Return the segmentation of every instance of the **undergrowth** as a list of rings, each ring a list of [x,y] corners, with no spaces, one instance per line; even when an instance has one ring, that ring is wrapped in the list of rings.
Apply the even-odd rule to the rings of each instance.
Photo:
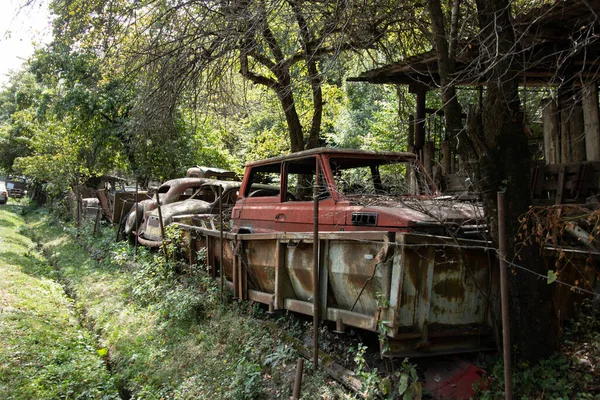
[[[536,363],[521,362],[513,366],[513,392],[515,398],[526,399],[600,399],[600,377],[598,371],[600,364],[600,316],[590,303],[585,303],[581,308],[580,315],[565,326],[561,350],[553,355]],[[477,398],[484,399],[504,399],[504,365],[500,356],[490,356],[483,360],[483,364],[489,374],[488,387],[484,389],[479,389]]]
[[[134,247],[124,242],[115,242],[115,229],[102,222],[95,233],[93,223],[84,224],[79,229],[63,224],[42,209],[31,212],[29,233],[41,245],[44,253],[60,273],[60,280],[72,293],[80,320],[97,338],[99,350],[123,398],[157,399],[166,398],[193,399],[288,399],[291,395],[298,354],[294,349],[252,315],[257,308],[244,302],[223,301],[218,285],[208,274],[203,265],[188,265],[174,261],[174,247],[168,246],[166,260],[162,251],[153,251],[140,247],[136,256]],[[351,398],[340,386],[321,373],[305,373],[302,398]],[[179,236],[172,230],[170,235],[175,243]]]

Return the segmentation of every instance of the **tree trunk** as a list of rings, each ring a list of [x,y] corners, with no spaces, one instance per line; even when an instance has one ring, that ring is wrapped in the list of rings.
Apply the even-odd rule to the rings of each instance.
[[[440,0],[428,0],[430,15],[432,22],[432,27],[435,37],[435,44],[438,61],[438,68],[442,93],[442,99],[444,107],[446,139],[456,138],[462,128],[461,107],[456,96],[456,88],[452,81],[452,77],[455,71],[456,56],[455,51],[457,39],[457,30],[456,26],[460,8],[460,0],[453,0],[452,19],[452,23],[448,38],[446,31]]]
[[[494,241],[498,243],[497,216],[497,191],[505,189],[507,201],[506,208],[506,229],[508,249],[507,259],[536,273],[546,274],[545,266],[540,262],[537,250],[532,247],[520,247],[516,239],[520,226],[519,217],[528,210],[530,202],[530,171],[531,165],[518,93],[515,69],[512,63],[515,40],[510,18],[509,0],[476,0],[481,34],[480,54],[490,56],[481,60],[490,70],[486,77],[487,91],[482,110],[482,131],[473,133],[479,136],[480,166],[482,193],[485,209],[490,223]],[[520,269],[514,269],[515,274],[510,281],[511,319],[512,345],[517,347],[519,355],[528,360],[534,360],[547,355],[553,351],[557,343],[558,334],[552,329],[554,316],[549,285],[535,275]]]
[[[290,140],[291,152],[296,152],[304,150],[304,138],[302,126],[296,109],[293,95],[291,91],[291,86],[284,86],[277,89],[277,94],[281,104],[287,123]]]

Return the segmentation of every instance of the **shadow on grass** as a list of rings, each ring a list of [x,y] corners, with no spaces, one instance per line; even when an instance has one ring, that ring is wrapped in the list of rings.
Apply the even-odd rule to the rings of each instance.
[[[0,227],[13,228],[17,225],[13,222],[5,219],[0,219]]]
[[[12,252],[0,252],[0,262],[12,265],[20,268],[21,272],[22,272],[36,278],[42,278],[56,279],[55,271],[49,263],[28,254]]]
[[[5,210],[14,214],[21,215],[24,205],[19,203],[16,204],[14,203],[11,204],[9,201],[9,203],[2,205],[0,205],[0,208]]]

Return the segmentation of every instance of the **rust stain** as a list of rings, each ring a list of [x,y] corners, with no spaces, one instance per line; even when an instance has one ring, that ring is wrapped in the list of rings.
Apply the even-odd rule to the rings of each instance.
[[[451,277],[447,277],[440,281],[435,284],[433,289],[434,293],[451,301],[462,302],[465,298],[465,288],[462,279],[458,278]]]

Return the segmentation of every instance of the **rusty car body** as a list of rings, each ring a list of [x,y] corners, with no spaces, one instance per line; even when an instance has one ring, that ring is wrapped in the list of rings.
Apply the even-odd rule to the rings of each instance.
[[[458,353],[493,349],[494,332],[493,317],[497,311],[498,281],[496,260],[489,251],[489,244],[478,240],[451,238],[405,232],[361,231],[318,232],[320,292],[316,294],[319,298],[321,319],[335,324],[335,331],[342,332],[349,328],[357,328],[378,333],[382,344],[382,355],[396,357],[411,357]],[[206,263],[211,274],[216,277],[223,275],[227,284],[233,291],[234,297],[267,305],[271,311],[291,311],[307,315],[314,314],[313,247],[315,240],[310,232],[237,234],[223,231],[223,250],[219,231],[181,222],[180,227],[190,233],[193,250],[206,249]]]
[[[174,179],[167,181],[160,186],[157,191],[161,205],[165,205],[187,199],[201,187],[205,183],[210,180],[205,178],[195,178],[187,177]],[[153,210],[157,207],[156,197],[154,196],[134,203],[124,222],[124,232],[126,236],[132,236],[134,231],[140,227],[144,216]]]
[[[233,181],[239,180],[234,172],[219,168],[203,166],[193,166],[188,169],[186,173],[186,177],[208,178],[211,179]]]
[[[24,197],[27,193],[27,183],[26,178],[17,176],[9,176],[5,183],[7,191],[9,196],[15,198],[20,198]]]
[[[412,153],[386,152],[323,148],[319,148],[250,163],[246,167],[239,198],[233,210],[233,232],[246,233],[291,232],[312,231],[313,207],[313,183],[317,181],[319,204],[319,229],[325,231],[362,231],[366,230],[405,231],[466,237],[475,237],[484,229],[482,208],[474,203],[463,203],[440,196],[437,188]],[[282,186],[278,195],[270,195],[253,192],[252,185],[267,182]]]
[[[7,189],[4,182],[0,181],[0,204],[6,204],[8,200],[8,194]]]
[[[173,219],[189,236],[191,241],[190,262],[194,262],[199,250],[206,249],[206,261],[209,270],[215,277],[222,276],[238,298],[266,304],[270,310],[286,310],[308,315],[314,315],[314,300],[318,298],[320,318],[335,323],[338,331],[353,327],[379,333],[384,354],[392,356],[419,356],[480,350],[493,347],[494,315],[497,310],[497,267],[488,241],[468,238],[470,232],[478,232],[482,229],[476,204],[461,204],[441,197],[413,154],[334,149],[315,149],[248,164],[235,206],[232,210],[231,232],[210,229],[197,219]],[[277,186],[280,190],[268,192],[256,189],[257,183]],[[317,187],[318,218],[313,219],[315,201],[312,190]],[[320,277],[320,292],[314,292],[314,271]],[[314,245],[318,251],[318,265],[313,262]],[[312,233],[315,222],[318,227],[318,238]]]

